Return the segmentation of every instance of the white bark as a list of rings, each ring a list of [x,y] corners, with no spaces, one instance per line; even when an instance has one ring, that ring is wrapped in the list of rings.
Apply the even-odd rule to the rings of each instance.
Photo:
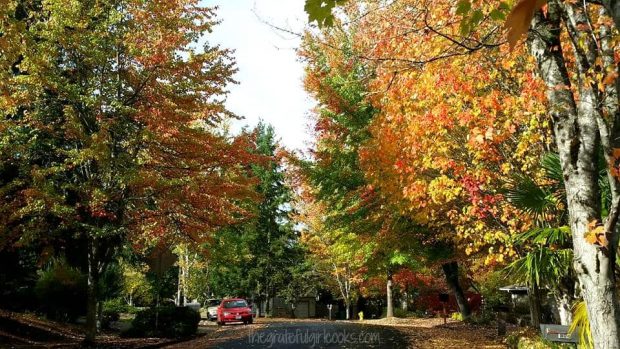
[[[589,232],[589,223],[601,220],[601,211],[597,167],[597,150],[601,140],[600,125],[596,120],[601,116],[597,106],[602,105],[591,85],[578,86],[580,96],[578,105],[570,88],[571,84],[563,56],[561,43],[559,39],[562,10],[557,0],[553,0],[548,3],[547,16],[543,17],[540,13],[536,15],[533,24],[534,28],[530,34],[529,47],[537,62],[540,74],[547,87],[547,92],[555,139],[560,157],[565,183],[569,215],[569,222],[572,233],[575,272],[580,282],[587,307],[595,348],[620,348],[620,338],[618,327],[620,320],[614,285],[613,267],[614,263],[614,254],[608,252],[607,248],[588,243],[583,236]],[[615,212],[612,208],[610,218],[605,225],[611,241],[610,250],[615,250]],[[587,51],[582,55],[576,52],[578,71],[582,71],[590,59]],[[563,14],[568,17],[567,23],[570,31],[570,26],[579,23],[580,19],[567,11]],[[618,203],[615,197],[613,202]]]
[[[557,309],[559,316],[560,324],[562,325],[569,326],[572,321],[572,314],[571,303],[572,299],[569,295],[564,293],[565,294],[556,294],[554,298],[556,303]]]
[[[387,294],[387,309],[386,318],[390,318],[394,317],[393,307],[392,280],[391,276],[388,276],[386,288]]]

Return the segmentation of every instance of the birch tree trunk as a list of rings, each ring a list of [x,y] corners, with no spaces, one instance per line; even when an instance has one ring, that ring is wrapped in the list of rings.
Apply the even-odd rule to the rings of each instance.
[[[554,298],[556,302],[559,316],[560,324],[565,326],[569,326],[572,321],[572,313],[571,306],[572,298],[568,294],[562,293],[564,294],[556,294]]]
[[[386,294],[387,292],[387,312],[386,317],[389,318],[393,318],[394,316],[393,307],[393,297],[392,280],[392,276],[391,272],[388,272],[387,279]]]
[[[619,317],[613,270],[615,254],[607,252],[616,249],[617,190],[613,190],[613,206],[605,225],[611,243],[607,248],[587,242],[584,237],[590,230],[590,222],[600,222],[601,212],[597,165],[599,148],[604,125],[597,123],[600,119],[599,102],[593,87],[588,84],[578,87],[580,96],[578,105],[571,89],[571,84],[563,55],[562,45],[560,38],[562,15],[566,16],[568,26],[573,25],[573,30],[579,30],[580,21],[569,9],[563,14],[561,4],[556,0],[548,1],[547,14],[537,13],[533,21],[533,28],[529,36],[529,48],[537,63],[539,72],[546,85],[546,93],[549,104],[555,141],[559,153],[565,183],[570,225],[574,251],[574,267],[582,289],[587,308],[595,348],[620,348],[620,337],[618,331]],[[583,53],[576,52],[578,68],[588,63],[587,52]],[[611,183],[614,188],[616,183],[614,178]],[[575,35],[569,28],[569,35]]]

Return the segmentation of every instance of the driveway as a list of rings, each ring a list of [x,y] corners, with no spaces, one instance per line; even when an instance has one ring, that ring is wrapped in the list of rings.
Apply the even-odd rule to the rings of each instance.
[[[358,323],[320,320],[294,321],[281,320],[249,325],[229,325],[216,329],[209,326],[202,329],[208,332],[206,336],[187,342],[177,344],[167,348],[215,348],[230,349],[253,348],[273,348],[277,349],[296,348],[404,348],[408,347],[405,337],[398,330],[388,326],[370,326]]]

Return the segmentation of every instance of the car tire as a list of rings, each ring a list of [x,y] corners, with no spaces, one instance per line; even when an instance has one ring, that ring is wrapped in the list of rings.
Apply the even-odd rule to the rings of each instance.
[[[223,326],[224,324],[224,322],[218,321],[217,322],[218,327],[219,326]]]
[[[252,324],[253,322],[253,318],[251,318],[248,320],[247,321],[248,324]]]

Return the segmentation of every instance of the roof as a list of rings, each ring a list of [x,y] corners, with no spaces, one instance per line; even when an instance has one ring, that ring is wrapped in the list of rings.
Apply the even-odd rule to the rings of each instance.
[[[519,285],[511,285],[507,286],[501,287],[499,289],[500,291],[504,291],[513,294],[527,294],[529,290],[529,286]]]

